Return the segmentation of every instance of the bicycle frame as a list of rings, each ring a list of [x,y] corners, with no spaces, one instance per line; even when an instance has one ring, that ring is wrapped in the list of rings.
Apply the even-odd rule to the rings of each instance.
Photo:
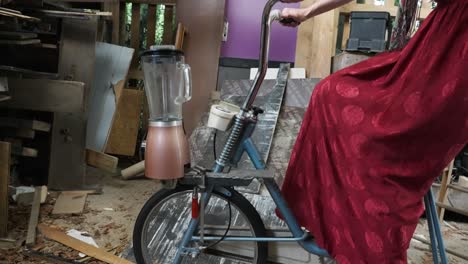
[[[262,180],[284,219],[293,236],[291,237],[234,237],[225,237],[222,241],[230,241],[241,242],[245,241],[262,242],[297,242],[307,251],[316,255],[328,257],[328,253],[319,247],[312,240],[308,240],[310,237],[308,233],[302,230],[282,196],[279,188],[274,179],[269,178]],[[232,163],[238,163],[244,153],[247,153],[255,168],[260,170],[265,169],[265,164],[251,137],[254,131],[256,124],[256,120],[252,118],[245,128],[241,142],[237,147]],[[174,263],[180,263],[182,254],[192,254],[191,249],[185,247],[191,241],[216,241],[222,238],[219,236],[202,237],[193,235],[199,224],[199,219],[192,219],[180,244]],[[207,204],[211,196],[212,191],[216,188],[219,191],[229,196],[229,190],[221,187],[210,185],[206,185],[206,191],[202,194],[201,203]],[[216,164],[213,172],[221,172],[224,168]]]
[[[216,173],[222,173],[227,165],[234,165],[238,163],[244,153],[247,153],[255,168],[259,170],[264,170],[266,166],[260,154],[251,138],[257,122],[257,114],[252,112],[252,105],[265,76],[267,68],[269,45],[270,28],[272,21],[280,19],[280,11],[271,12],[272,7],[280,0],[269,0],[266,4],[263,13],[260,52],[260,64],[259,69],[251,89],[244,103],[241,111],[235,118],[235,124],[231,130],[228,140],[220,156],[216,161],[213,170]],[[260,242],[297,242],[308,252],[316,255],[329,257],[328,252],[320,247],[310,238],[309,233],[304,231],[300,226],[282,196],[279,188],[274,179],[270,178],[259,178],[264,184],[280,212],[293,237],[230,237],[212,236],[204,237],[203,230],[203,226],[201,226],[201,236],[194,236],[200,222],[199,218],[191,220],[179,246],[174,262],[177,264],[181,262],[182,255],[187,254],[196,253],[197,249],[186,247],[192,241],[217,241],[219,240],[237,242],[247,241]],[[440,253],[441,263],[446,264],[447,262],[444,245],[436,213],[432,191],[429,191],[424,200],[429,224],[434,259],[434,263],[439,264],[437,254]],[[223,193],[229,196],[230,192],[228,188],[208,184],[204,189],[200,199],[201,206],[200,219],[204,214],[204,208],[208,203],[214,189]]]

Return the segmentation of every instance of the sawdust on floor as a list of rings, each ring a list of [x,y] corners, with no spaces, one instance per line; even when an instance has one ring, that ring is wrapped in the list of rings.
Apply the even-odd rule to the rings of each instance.
[[[118,255],[131,243],[133,226],[140,209],[149,197],[159,189],[160,185],[154,181],[143,179],[124,181],[105,173],[93,171],[92,175],[101,179],[103,186],[103,193],[88,195],[86,204],[83,213],[68,215],[53,215],[52,210],[59,193],[55,192],[49,193],[46,203],[42,204],[39,222],[59,228],[64,231],[74,229],[89,233],[100,247]],[[23,264],[42,263],[53,263],[54,256],[70,260],[84,260],[78,256],[77,251],[45,238],[38,234],[36,244],[33,248],[35,251],[25,249],[23,246],[26,236],[30,207],[12,205],[10,206],[9,237],[16,240],[16,247],[8,250],[0,250],[0,264],[7,263],[19,263]],[[468,224],[448,221],[449,225],[442,225],[446,245],[452,249],[464,253],[468,245]],[[432,263],[432,256],[427,246],[414,240],[408,253],[410,263],[419,264]],[[425,236],[429,240],[427,225],[425,220],[421,220],[415,233]],[[449,254],[449,263],[459,264],[467,262]],[[90,259],[85,263],[97,264],[102,262]],[[38,256],[36,251],[43,255]]]

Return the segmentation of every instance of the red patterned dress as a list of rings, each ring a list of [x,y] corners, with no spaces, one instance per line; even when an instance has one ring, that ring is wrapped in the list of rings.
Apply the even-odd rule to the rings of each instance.
[[[407,263],[406,252],[419,218],[423,212],[422,197],[426,194],[434,180],[468,141],[468,0],[448,0],[439,4],[406,47],[401,51],[385,53],[331,75],[320,83],[314,91],[292,154],[282,191],[300,224],[310,230],[319,245],[329,251],[339,264],[368,264]]]

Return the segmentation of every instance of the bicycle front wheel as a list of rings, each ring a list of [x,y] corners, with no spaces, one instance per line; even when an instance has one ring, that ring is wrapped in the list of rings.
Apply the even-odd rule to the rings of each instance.
[[[153,195],[146,203],[140,213],[135,224],[133,239],[134,251],[137,263],[152,264],[165,264],[173,263],[179,245],[191,219],[191,206],[192,186],[179,186],[172,190],[163,190]],[[244,196],[229,188],[229,196],[214,190],[205,210],[205,236],[232,236],[263,237],[267,235],[262,221],[256,210]],[[190,256],[183,256],[182,263],[224,263],[229,264],[254,263],[258,264],[266,263],[268,254],[268,247],[266,242],[238,242],[220,241],[214,245],[214,241],[209,241],[207,248],[194,258]],[[187,247],[195,247],[194,242]]]

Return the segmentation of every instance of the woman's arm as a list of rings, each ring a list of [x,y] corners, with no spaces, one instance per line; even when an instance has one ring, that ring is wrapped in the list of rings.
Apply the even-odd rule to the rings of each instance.
[[[345,4],[353,0],[318,0],[308,7],[302,8],[286,8],[282,10],[282,18],[290,18],[294,19],[297,23],[285,24],[291,26],[296,26],[302,22],[310,18],[323,13],[329,11]],[[282,2],[299,2],[302,0],[284,0]]]

